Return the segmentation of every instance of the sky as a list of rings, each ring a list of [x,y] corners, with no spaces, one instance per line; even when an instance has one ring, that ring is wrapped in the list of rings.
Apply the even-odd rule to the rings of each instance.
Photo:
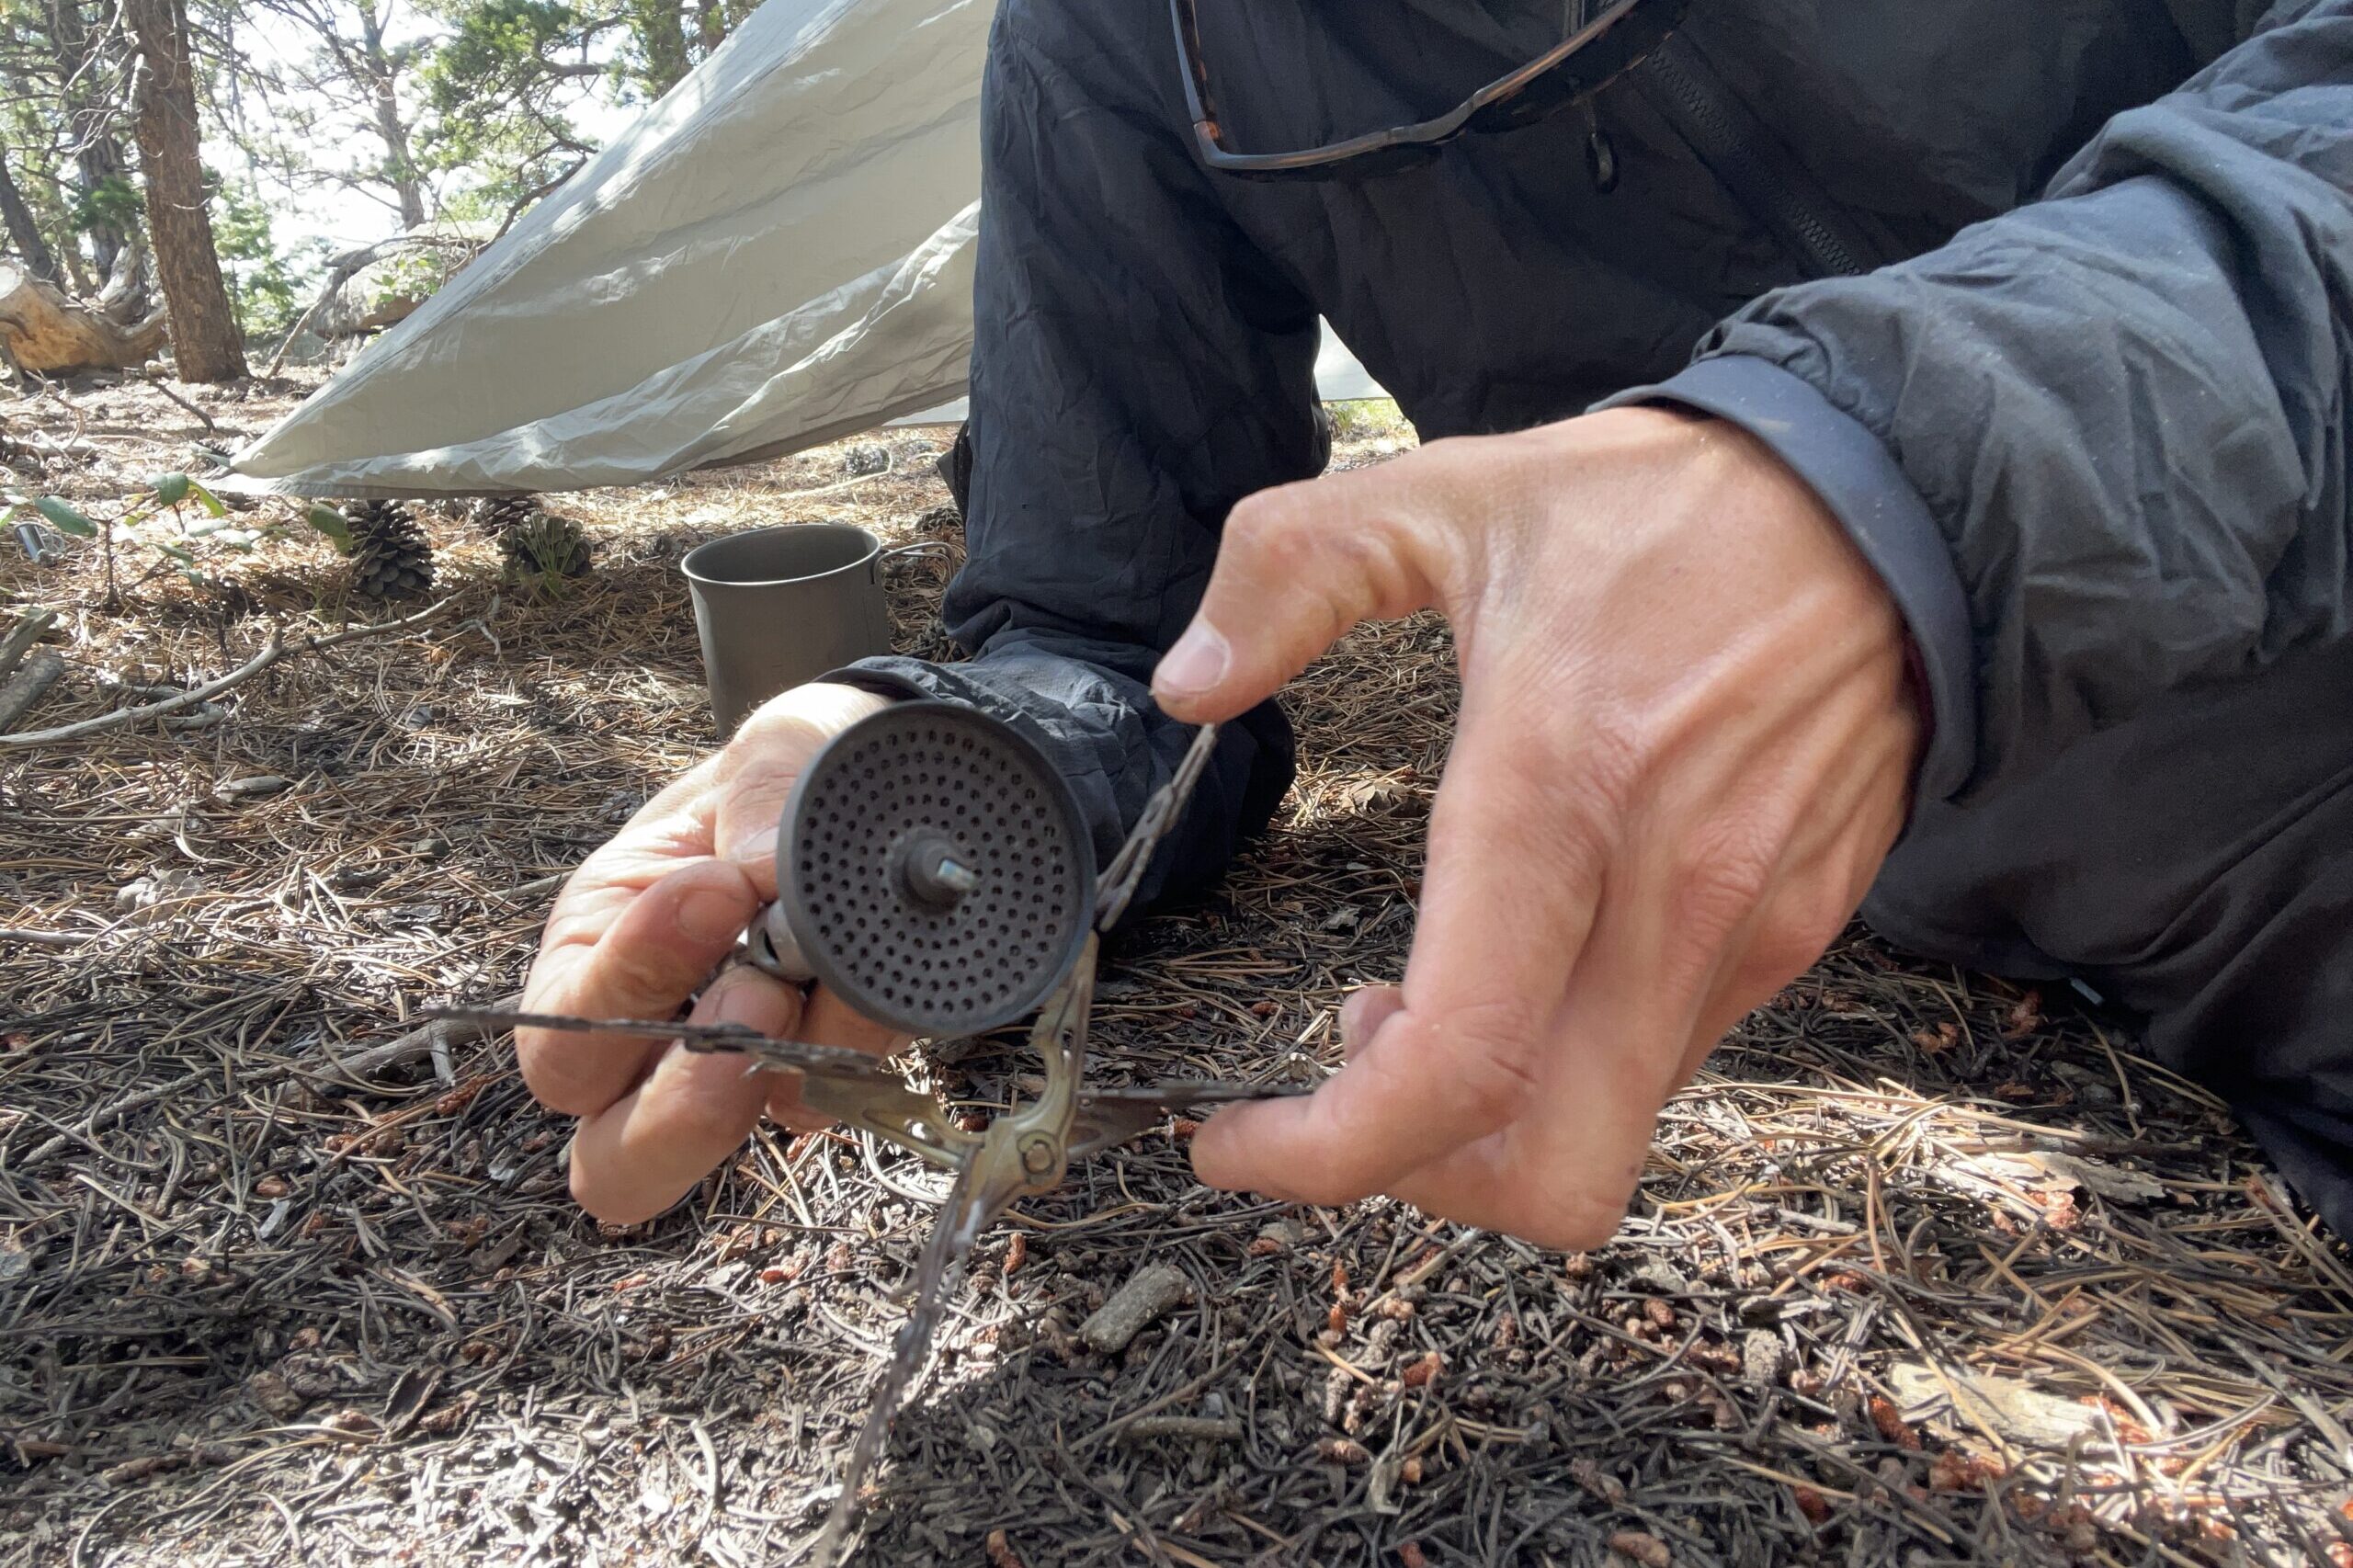
[[[259,181],[259,194],[271,213],[273,240],[286,252],[317,246],[331,254],[360,247],[397,233],[401,226],[396,209],[366,193],[329,182],[307,182],[296,191],[265,170]],[[299,25],[256,7],[247,11],[240,40],[246,51],[264,67],[302,62],[316,49],[311,32]],[[595,144],[607,145],[642,112],[641,105],[619,103],[608,82],[583,82],[573,122]],[[353,112],[338,114],[331,123],[350,132],[348,153],[313,148],[312,160],[328,167],[352,168],[381,155],[381,144]],[[436,25],[402,0],[393,0],[387,19],[387,40],[395,47],[430,39]],[[217,170],[248,172],[246,155],[231,142],[216,137],[204,147],[205,161]],[[257,131],[284,133],[286,128],[255,95],[245,95],[239,103],[249,125]]]

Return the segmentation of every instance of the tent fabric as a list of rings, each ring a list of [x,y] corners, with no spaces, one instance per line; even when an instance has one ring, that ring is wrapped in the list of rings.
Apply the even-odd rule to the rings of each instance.
[[[249,488],[327,496],[467,494],[629,484],[695,468],[759,460],[941,407],[962,395],[972,334],[972,278],[979,214],[979,92],[992,0],[767,0],[722,48],[486,252],[300,407],[232,460]],[[1328,358],[1327,396],[1378,395],[1363,371],[1340,349]]]

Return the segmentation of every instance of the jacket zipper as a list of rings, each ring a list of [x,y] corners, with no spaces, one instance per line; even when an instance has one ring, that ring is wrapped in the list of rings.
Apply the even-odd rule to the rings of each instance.
[[[1653,103],[1666,113],[1700,158],[1735,197],[1778,233],[1818,276],[1857,275],[1868,270],[1834,228],[1787,179],[1751,147],[1738,121],[1722,105],[1714,87],[1686,69],[1671,49],[1661,49],[1638,69],[1657,89]]]

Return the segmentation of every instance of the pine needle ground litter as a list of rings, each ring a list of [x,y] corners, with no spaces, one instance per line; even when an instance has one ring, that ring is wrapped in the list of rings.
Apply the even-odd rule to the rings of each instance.
[[[795,1562],[814,1536],[885,1354],[938,1176],[849,1140],[761,1135],[678,1210],[649,1227],[600,1231],[564,1194],[564,1124],[529,1103],[504,1043],[414,1024],[425,1002],[511,994],[560,876],[706,745],[695,637],[675,562],[691,544],[743,526],[836,517],[938,546],[891,569],[900,647],[941,653],[932,614],[961,547],[923,430],[646,491],[548,497],[595,540],[596,567],[560,605],[501,598],[498,547],[453,511],[425,510],[448,609],[422,629],[287,656],[203,710],[0,757],[0,1564]],[[989,1237],[874,1478],[862,1561],[886,1564],[2343,1562],[2353,1275],[2210,1096],[2135,1060],[2130,1025],[2066,996],[1908,961],[1859,934],[1755,1017],[1671,1108],[1626,1233],[1598,1253],[1564,1257],[1380,1203],[1298,1210],[1194,1186],[1179,1124],[1097,1162]],[[1294,692],[1305,767],[1277,828],[1211,900],[1136,923],[1106,955],[1097,1070],[1143,1078],[1240,1075],[1336,1060],[1336,1006],[1351,984],[1398,975],[1412,929],[1421,838],[1455,702],[1443,628],[1423,619],[1355,634]],[[267,640],[384,618],[345,594],[344,562],[300,529],[224,566],[218,590],[157,575],[105,616],[89,549],[55,569],[0,562],[7,610],[53,608],[67,675],[19,727],[70,723],[235,671]],[[8,410],[45,487],[97,504],[185,457],[202,426],[149,388],[88,383]],[[980,1111],[1006,1103],[1035,1064],[997,1041],[919,1069]],[[257,429],[299,385],[236,400],[187,389],[230,434]],[[1149,1266],[1150,1310],[1131,1331],[1081,1330]],[[1341,460],[1377,461],[1411,437],[1376,420],[1349,422]]]

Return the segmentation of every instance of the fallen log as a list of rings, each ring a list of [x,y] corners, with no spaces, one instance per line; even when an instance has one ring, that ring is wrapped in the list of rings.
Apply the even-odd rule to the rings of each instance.
[[[66,672],[63,659],[46,650],[37,650],[9,679],[0,685],[0,733],[6,733]]]
[[[17,366],[34,373],[51,374],[86,369],[112,369],[143,364],[160,350],[165,340],[165,320],[160,309],[129,327],[11,265],[0,264],[0,345]]]

